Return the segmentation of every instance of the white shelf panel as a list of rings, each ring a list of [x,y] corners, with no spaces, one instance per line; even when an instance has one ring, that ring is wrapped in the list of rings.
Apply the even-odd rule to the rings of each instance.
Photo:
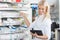
[[[9,17],[7,18],[12,17],[20,17],[20,14],[17,12],[0,12],[0,16],[3,18],[6,17],[4,18]]]
[[[17,3],[21,4],[25,4],[24,5],[29,4],[26,2],[0,2],[0,3],[4,3],[13,4],[19,4]]]
[[[13,17],[15,16],[11,17],[5,16],[7,17],[0,17],[3,18],[24,18],[22,17]]]
[[[7,21],[3,22],[3,25],[20,25],[21,24],[20,21],[14,21],[10,22]]]
[[[0,8],[0,11],[8,11],[12,10],[15,11],[13,10],[20,11],[27,11],[29,9],[27,8]]]
[[[21,16],[2,16],[4,17],[0,17],[1,18],[24,18]]]
[[[0,10],[20,10],[16,8],[14,8],[16,9],[12,8],[0,8]]]

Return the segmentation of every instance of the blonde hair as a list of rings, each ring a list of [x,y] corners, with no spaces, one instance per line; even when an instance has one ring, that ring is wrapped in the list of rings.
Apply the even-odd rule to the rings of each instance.
[[[40,6],[44,6],[46,8],[45,17],[50,18],[51,18],[49,11],[50,10],[48,6],[41,5],[43,4],[39,2],[38,4],[38,8]]]

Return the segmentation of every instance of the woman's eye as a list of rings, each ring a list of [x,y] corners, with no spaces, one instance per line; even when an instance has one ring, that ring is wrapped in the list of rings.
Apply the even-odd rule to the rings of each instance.
[[[40,7],[39,9],[41,9]]]

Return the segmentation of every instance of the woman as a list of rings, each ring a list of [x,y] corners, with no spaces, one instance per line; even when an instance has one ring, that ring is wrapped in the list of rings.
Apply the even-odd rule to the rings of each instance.
[[[34,39],[32,40],[43,40],[41,39],[45,40],[49,40],[51,36],[51,21],[50,16],[48,12],[48,7],[43,5],[41,4],[43,3],[39,3],[38,6],[38,14],[39,14],[35,21],[31,24],[30,23],[25,15],[25,13],[21,12],[21,14],[20,15],[24,17],[26,23],[29,28],[34,28],[34,30],[41,30],[43,34],[43,36],[40,36],[36,34],[38,33],[32,34],[34,33],[30,33],[34,36]]]

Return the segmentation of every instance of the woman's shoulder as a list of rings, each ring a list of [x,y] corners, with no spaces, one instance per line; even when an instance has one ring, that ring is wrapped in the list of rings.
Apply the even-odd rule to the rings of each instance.
[[[51,23],[52,23],[51,18],[46,17],[46,22]]]

